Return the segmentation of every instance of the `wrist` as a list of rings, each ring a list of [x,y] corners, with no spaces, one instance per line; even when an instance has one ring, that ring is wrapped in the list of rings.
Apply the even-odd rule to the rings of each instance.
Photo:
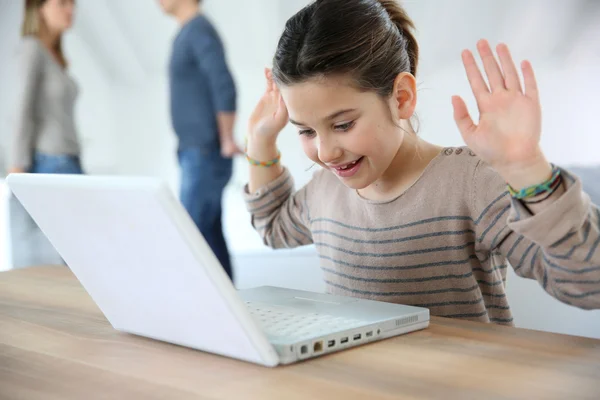
[[[248,135],[246,143],[245,151],[247,156],[253,159],[263,161],[270,160],[278,156],[279,153],[277,147],[276,142],[276,138],[270,139],[272,138],[257,137],[252,135]]]
[[[219,138],[219,140],[222,145],[224,144],[228,144],[233,143],[235,142],[232,134],[221,134]]]
[[[543,183],[552,177],[553,170],[552,166],[545,158],[542,154],[530,162],[513,165],[509,167],[495,169],[502,176],[506,183],[515,190],[519,190]]]

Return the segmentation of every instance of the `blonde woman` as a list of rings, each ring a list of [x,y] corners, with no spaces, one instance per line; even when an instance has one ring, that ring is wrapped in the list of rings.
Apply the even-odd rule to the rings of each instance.
[[[67,72],[68,63],[62,49],[62,36],[72,26],[74,9],[74,0],[26,0],[24,19],[22,27],[22,39],[20,45],[18,95],[15,119],[16,125],[12,133],[7,156],[9,173],[29,172],[34,173],[59,173],[78,174],[83,173],[80,161],[80,146],[74,120],[74,108],[78,92],[77,84]],[[11,228],[13,244],[13,266],[18,267],[33,265],[62,263],[61,259],[36,225],[14,197],[11,200]]]
[[[26,0],[25,5],[25,14],[23,23],[19,70],[20,76],[19,87],[19,98],[16,118],[17,126],[13,133],[8,156],[9,172],[31,172],[82,173],[79,159],[80,149],[74,122],[74,107],[78,91],[76,83],[67,73],[67,63],[62,47],[62,34],[72,26],[74,6],[74,0]]]

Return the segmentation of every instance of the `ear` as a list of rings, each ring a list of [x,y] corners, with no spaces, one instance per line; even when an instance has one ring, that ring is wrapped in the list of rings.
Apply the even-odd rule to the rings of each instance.
[[[402,120],[410,119],[414,113],[416,106],[417,97],[416,86],[416,79],[411,73],[403,72],[398,74],[394,81],[393,90],[390,99],[390,105],[393,117]]]

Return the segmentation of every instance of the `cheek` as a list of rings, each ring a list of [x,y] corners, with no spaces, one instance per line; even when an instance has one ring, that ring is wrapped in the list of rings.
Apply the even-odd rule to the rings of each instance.
[[[50,7],[42,11],[42,15],[47,24],[52,27],[55,28],[59,27],[64,24],[65,18],[65,12],[57,6],[55,7]]]
[[[343,145],[345,151],[352,153],[356,155],[372,157],[377,157],[381,155],[381,151],[385,151],[386,149],[385,143],[381,143],[381,138],[378,132],[377,126],[375,126],[363,123],[361,127],[342,136],[340,136],[342,147]]]
[[[365,132],[362,132],[355,135],[349,140],[346,141],[346,148],[353,153],[363,155],[369,156],[376,155],[377,151],[377,147],[372,134],[369,134]]]
[[[300,139],[303,150],[307,157],[313,161],[313,162],[320,163],[319,159],[318,158],[318,152],[316,144],[316,139],[312,138],[313,139],[302,136]]]
[[[403,134],[393,130],[394,129],[383,126],[376,126],[368,132],[363,132],[363,134],[356,138],[355,145],[357,150],[362,149],[361,154],[370,158],[372,163],[385,165],[390,162],[395,156],[401,145]]]
[[[63,24],[68,25],[70,24],[72,19],[71,14],[70,14],[67,12],[63,12],[61,16],[61,22],[62,20]]]

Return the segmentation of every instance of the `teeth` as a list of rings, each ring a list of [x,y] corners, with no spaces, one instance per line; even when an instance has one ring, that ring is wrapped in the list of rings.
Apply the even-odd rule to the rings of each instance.
[[[348,169],[353,166],[359,161],[357,160],[356,160],[352,162],[343,167],[339,168],[343,170]]]

